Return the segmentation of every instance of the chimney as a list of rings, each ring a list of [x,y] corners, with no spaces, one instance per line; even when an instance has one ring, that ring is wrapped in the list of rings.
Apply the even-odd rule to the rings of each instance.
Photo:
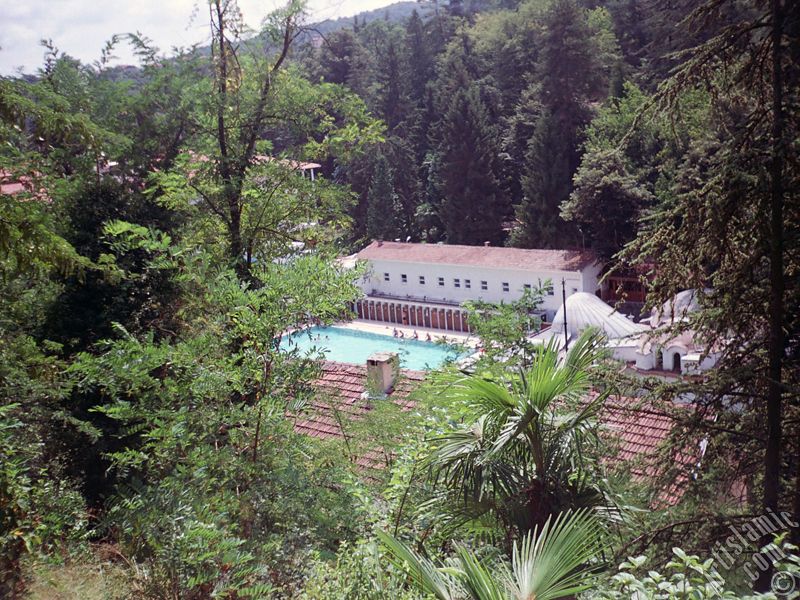
[[[380,247],[383,245],[383,240],[377,239],[379,240],[375,240],[377,241],[377,246]]]
[[[393,390],[399,370],[399,358],[397,353],[391,352],[376,352],[369,356],[367,360],[367,392],[370,397],[384,397]]]

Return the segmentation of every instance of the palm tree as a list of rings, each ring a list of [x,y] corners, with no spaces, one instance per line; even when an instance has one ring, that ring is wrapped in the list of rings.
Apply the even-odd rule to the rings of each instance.
[[[510,569],[506,562],[500,562],[487,569],[467,548],[458,545],[455,559],[442,566],[437,566],[428,559],[417,554],[401,542],[385,533],[379,535],[393,562],[407,570],[415,587],[442,600],[549,600],[572,596],[591,587],[593,572],[599,568],[597,558],[602,550],[602,530],[598,520],[589,510],[562,513],[554,518],[548,518],[544,525],[523,536],[519,544],[514,542]]]
[[[608,505],[607,496],[585,451],[589,445],[597,443],[597,411],[605,398],[603,394],[590,401],[586,400],[591,390],[588,369],[602,357],[603,338],[597,332],[586,331],[563,358],[555,345],[544,346],[528,369],[489,378],[479,375],[461,376],[444,387],[441,393],[450,401],[467,407],[467,423],[434,440],[435,447],[427,460],[433,482],[439,491],[425,507],[440,522],[456,526],[490,520],[503,526],[508,540],[542,526],[554,514],[570,509]]]

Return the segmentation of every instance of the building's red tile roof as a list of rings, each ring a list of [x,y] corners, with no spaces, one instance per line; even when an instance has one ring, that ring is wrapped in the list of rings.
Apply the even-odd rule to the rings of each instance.
[[[653,483],[661,479],[664,486],[657,495],[656,504],[673,505],[679,502],[693,473],[698,467],[703,455],[703,448],[699,439],[694,447],[689,447],[666,456],[664,452],[665,444],[675,426],[675,417],[645,404],[635,398],[615,397],[606,401],[600,414],[600,421],[604,429],[605,436],[616,448],[617,452],[609,462],[613,465],[627,465],[634,479]],[[665,474],[671,476],[664,482]]]
[[[395,261],[416,263],[460,265],[504,269],[517,269],[539,271],[578,271],[595,262],[595,256],[589,252],[573,250],[522,249],[501,247],[403,243],[398,242],[374,241],[356,255],[358,259]]]
[[[676,468],[676,474],[656,496],[656,505],[673,505],[679,502],[690,479],[690,475],[702,458],[700,443],[695,447],[673,455],[671,464],[665,464],[662,450],[675,424],[673,417],[646,405],[635,398],[614,397],[607,400],[600,413],[600,421],[606,438],[616,448],[616,454],[608,459],[610,465],[628,466],[633,477],[644,482],[654,482],[660,479],[668,468]],[[293,415],[296,431],[319,439],[345,439],[334,411],[338,412],[340,418],[359,419],[371,410],[370,401],[361,397],[366,388],[367,375],[366,366],[327,362],[322,366],[322,376],[314,383],[319,392],[301,414]],[[404,410],[412,410],[416,403],[408,397],[426,376],[423,372],[403,370],[389,399]],[[375,450],[356,458],[356,464],[367,469],[383,469],[390,458]]]
[[[30,176],[26,175],[16,175],[4,169],[0,169],[0,194],[12,196],[26,192],[32,194],[32,197],[40,201],[49,202],[50,200],[42,189],[37,189],[36,184]]]
[[[295,422],[295,431],[319,438],[328,439],[343,438],[343,434],[334,412],[338,412],[341,418],[358,419],[371,410],[370,401],[361,397],[366,389],[367,371],[365,366],[331,362],[325,362],[322,367],[322,376],[314,383],[319,392],[302,414],[297,416]],[[392,401],[402,409],[411,410],[416,404],[408,398],[410,394],[424,378],[424,372],[402,370],[394,389],[389,395],[387,401]]]

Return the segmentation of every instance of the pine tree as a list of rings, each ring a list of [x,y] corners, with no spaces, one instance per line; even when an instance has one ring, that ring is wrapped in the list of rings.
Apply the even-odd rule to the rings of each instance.
[[[326,42],[319,55],[319,75],[327,81],[331,83],[346,84],[350,83],[356,60],[356,55],[360,52],[358,39],[350,29],[343,29],[332,33],[326,38]]]
[[[394,177],[392,169],[384,156],[380,155],[375,162],[372,180],[367,197],[367,212],[366,233],[371,239],[392,240],[401,235],[401,227],[399,223],[398,198],[394,188]]]
[[[543,37],[539,63],[537,68],[539,79],[539,95],[543,108],[528,146],[522,181],[523,199],[517,210],[518,227],[513,234],[512,244],[523,247],[570,247],[577,241],[577,233],[573,225],[566,223],[559,215],[559,205],[569,198],[572,188],[572,178],[578,166],[580,157],[581,131],[590,119],[589,101],[596,99],[605,86],[597,59],[591,30],[585,14],[573,0],[557,0],[545,16],[546,31]]]
[[[478,245],[488,241],[494,244],[502,243],[503,237],[502,224],[510,209],[507,198],[499,184],[497,176],[497,132],[489,121],[486,107],[475,84],[456,93],[440,125],[439,163],[437,169],[437,186],[442,198],[439,208],[439,216],[443,224],[447,241],[456,244]]]
[[[395,36],[390,36],[387,41],[384,54],[380,61],[382,68],[376,73],[380,90],[378,94],[380,107],[383,118],[390,132],[395,130],[409,115],[412,107],[408,92],[409,66],[405,59],[402,46]]]
[[[421,107],[424,102],[426,85],[433,75],[433,60],[431,51],[428,46],[425,25],[415,9],[406,23],[405,48],[406,59],[411,68],[408,73],[409,95],[416,106]]]
[[[514,246],[532,248],[560,248],[573,246],[577,239],[577,229],[561,219],[559,207],[562,201],[568,199],[572,189],[572,175],[577,166],[577,150],[573,135],[568,135],[569,124],[562,121],[563,114],[546,112],[539,118],[526,155],[522,181],[523,199],[517,210],[517,217],[522,226],[514,230],[511,242]]]
[[[395,220],[401,225],[403,238],[410,236],[414,239],[419,239],[419,235],[412,226],[414,222],[417,209],[422,201],[422,185],[419,165],[416,160],[413,147],[407,140],[399,136],[395,135],[387,138],[384,151],[388,163],[392,165],[393,185],[396,196],[395,206],[396,210]]]

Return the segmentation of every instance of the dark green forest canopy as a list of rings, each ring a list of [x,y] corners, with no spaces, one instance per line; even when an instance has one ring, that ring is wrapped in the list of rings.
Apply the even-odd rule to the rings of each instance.
[[[81,64],[50,45],[35,76],[0,80],[0,597],[20,597],[49,577],[35,575],[42,565],[107,566],[120,575],[119,597],[202,599],[258,597],[365,598],[479,597],[476,581],[489,596],[562,597],[593,587],[602,598],[630,598],[629,590],[596,557],[618,563],[639,552],[669,572],[697,569],[734,527],[769,509],[800,521],[799,413],[800,301],[799,194],[800,8],[788,0],[724,2],[632,0],[475,0],[397,4],[347,21],[308,25],[302,4],[293,2],[267,17],[260,32],[247,31],[235,0],[208,1],[208,45],[164,55],[141,34],[116,35],[94,65]],[[366,419],[348,424],[345,412],[329,416],[347,435],[325,443],[296,433],[293,420],[318,404],[319,357],[278,349],[287,330],[348,318],[361,272],[342,269],[336,260],[374,239],[591,249],[611,273],[640,274],[648,286],[648,307],[659,306],[683,289],[699,289],[701,309],[675,328],[694,330],[709,348],[723,349],[717,368],[705,377],[671,382],[626,379],[599,351],[600,341],[586,335],[566,361],[531,346],[527,337],[540,292],[502,307],[471,305],[489,347],[476,375],[445,369],[419,388],[414,411],[375,401]],[[639,400],[673,425],[661,462],[683,485],[680,505],[658,503],[663,484],[612,469],[599,415],[606,393]],[[769,568],[751,582],[741,556],[723,575],[736,593],[769,587]],[[132,44],[140,61],[136,67],[112,67],[109,60],[117,44]],[[698,446],[705,448],[700,466],[687,473],[673,454]],[[525,565],[556,564],[533,590],[525,587]],[[625,565],[648,591],[659,584],[635,558]],[[366,455],[387,467],[366,477],[358,461]],[[300,160],[319,164],[315,179],[301,175]],[[691,409],[672,407],[674,397],[692,398]],[[448,557],[457,559],[458,570],[436,570]],[[700,559],[670,552],[673,546],[689,547]],[[542,555],[529,543],[541,534]],[[798,572],[796,559],[778,567]]]

